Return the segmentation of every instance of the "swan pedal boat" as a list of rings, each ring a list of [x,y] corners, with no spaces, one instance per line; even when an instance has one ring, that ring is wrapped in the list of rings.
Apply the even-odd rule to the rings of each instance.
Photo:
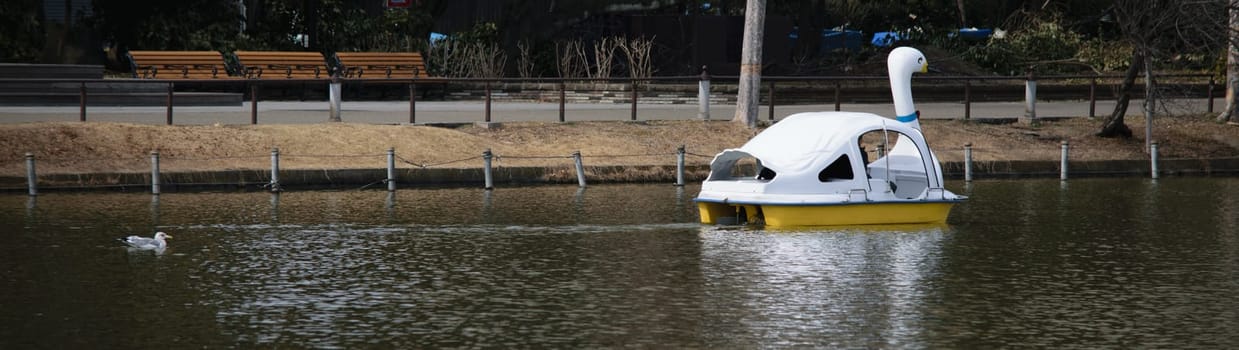
[[[944,188],[940,162],[926,143],[917,121],[919,113],[912,107],[910,89],[911,72],[927,70],[924,56],[913,48],[898,48],[893,51],[888,61],[896,110],[901,116],[893,120],[870,113],[844,112],[816,112],[795,114],[780,120],[737,149],[727,149],[715,156],[710,165],[710,173],[696,199],[702,224],[757,224],[772,227],[889,224],[941,224],[945,222],[953,205],[967,199]],[[891,151],[870,162],[862,145],[863,141]]]

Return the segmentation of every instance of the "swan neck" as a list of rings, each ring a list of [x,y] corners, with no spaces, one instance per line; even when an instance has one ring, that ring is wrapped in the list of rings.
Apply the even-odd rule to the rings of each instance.
[[[916,110],[911,95],[911,79],[913,72],[906,69],[891,69],[889,74],[890,84],[896,116],[901,117],[915,114]]]

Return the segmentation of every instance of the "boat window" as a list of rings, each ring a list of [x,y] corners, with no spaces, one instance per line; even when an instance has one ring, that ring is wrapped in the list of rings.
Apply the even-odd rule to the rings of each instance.
[[[751,179],[758,176],[757,169],[760,168],[759,162],[756,158],[750,157],[745,157],[735,161],[735,162],[729,170],[729,178],[744,178]]]
[[[819,173],[818,176],[819,181],[826,182],[833,180],[850,180],[854,178],[851,161],[847,154],[843,154]]]
[[[776,172],[768,168],[767,168],[762,167],[757,177],[760,180],[772,180],[777,174]]]

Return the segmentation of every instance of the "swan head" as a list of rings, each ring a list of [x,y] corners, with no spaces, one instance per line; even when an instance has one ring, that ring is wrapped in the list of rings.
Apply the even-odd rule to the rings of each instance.
[[[888,68],[892,77],[898,73],[902,77],[909,79],[914,72],[927,73],[928,62],[922,52],[914,48],[908,47],[899,47],[892,50],[888,56]]]
[[[919,130],[918,113],[913,104],[911,93],[911,79],[914,72],[927,73],[928,61],[920,50],[909,47],[899,47],[892,50],[888,56],[888,71],[897,121],[911,124],[915,128]]]

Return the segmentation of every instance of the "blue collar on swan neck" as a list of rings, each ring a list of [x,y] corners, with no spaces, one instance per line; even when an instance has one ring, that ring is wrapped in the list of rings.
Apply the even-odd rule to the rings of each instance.
[[[907,115],[897,116],[895,119],[900,122],[906,123],[916,121],[919,117],[919,110]]]

